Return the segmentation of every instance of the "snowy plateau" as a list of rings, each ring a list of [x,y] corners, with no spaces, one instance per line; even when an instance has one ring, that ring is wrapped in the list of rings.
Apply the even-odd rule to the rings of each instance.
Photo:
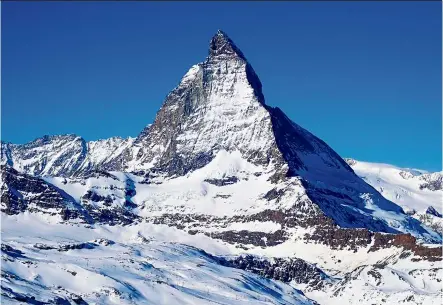
[[[266,104],[260,80],[242,52],[224,32],[218,31],[210,41],[208,58],[190,68],[176,88],[168,94],[153,123],[146,126],[136,138],[113,138],[89,142],[76,135],[45,136],[25,144],[1,143],[1,304],[320,304],[324,305],[345,304],[442,304],[442,172],[432,173],[342,158],[324,142],[289,119],[280,109]]]

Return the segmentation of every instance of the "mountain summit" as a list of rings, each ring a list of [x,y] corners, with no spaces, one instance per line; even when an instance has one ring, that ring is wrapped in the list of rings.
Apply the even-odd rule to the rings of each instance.
[[[205,61],[194,66],[185,74],[180,83],[166,98],[152,125],[145,129],[137,139],[137,143],[143,143],[140,149],[141,153],[137,155],[137,163],[140,167],[151,162],[156,158],[156,164],[163,169],[167,168],[168,173],[182,175],[205,165],[221,150],[233,151],[238,149],[244,157],[256,163],[267,164],[273,154],[277,154],[272,132],[271,119],[267,110],[264,106],[264,99],[261,89],[261,83],[252,67],[246,60],[243,54],[226,34],[220,31],[211,39],[209,56]]]
[[[235,44],[227,35],[226,33],[219,29],[213,37],[210,42],[209,52],[209,56],[215,57],[226,56],[237,56],[245,61],[246,59],[241,51]]]
[[[291,121],[280,109],[267,106],[262,91],[262,85],[256,73],[241,51],[225,33],[219,30],[211,40],[209,54],[205,61],[194,66],[185,74],[180,83],[166,98],[152,125],[148,126],[137,138],[136,143],[140,143],[134,162],[137,168],[146,168],[145,165],[155,163],[160,170],[167,170],[169,175],[182,175],[210,163],[219,150],[239,151],[245,159],[254,164],[273,167],[276,173],[275,178],[294,175],[297,170],[323,170],[329,167],[352,174],[350,167],[331,149],[322,141]]]

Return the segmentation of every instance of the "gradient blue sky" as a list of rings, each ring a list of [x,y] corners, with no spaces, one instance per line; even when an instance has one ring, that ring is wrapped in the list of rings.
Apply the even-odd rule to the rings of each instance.
[[[23,143],[46,134],[76,133],[88,140],[117,136],[136,136],[146,124],[152,122],[165,97],[191,66],[207,57],[208,41],[219,28],[225,31],[243,51],[262,81],[267,104],[282,108],[291,119],[323,139],[342,156],[431,170],[441,170],[441,114],[441,67],[441,2],[194,2],[190,3],[162,2],[50,2],[24,3],[2,2],[2,140]]]

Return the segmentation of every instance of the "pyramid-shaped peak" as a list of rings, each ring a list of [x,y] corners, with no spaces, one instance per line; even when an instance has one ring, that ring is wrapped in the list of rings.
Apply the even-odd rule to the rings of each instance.
[[[209,55],[214,57],[217,56],[230,56],[228,57],[237,56],[246,60],[242,52],[229,37],[226,33],[219,29],[216,33],[212,38],[210,42],[209,51]]]

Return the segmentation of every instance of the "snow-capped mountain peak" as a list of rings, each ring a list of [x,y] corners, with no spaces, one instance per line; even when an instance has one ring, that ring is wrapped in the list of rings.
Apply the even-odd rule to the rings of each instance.
[[[268,163],[267,156],[271,154],[275,143],[272,131],[271,118],[267,109],[263,106],[264,100],[260,81],[240,50],[226,34],[220,31],[210,41],[210,54],[205,61],[193,66],[185,75],[179,85],[167,96],[152,125],[141,133],[136,142],[141,144],[140,152],[136,157],[139,167],[154,162],[156,166],[167,170],[169,174],[177,174],[181,175],[205,165],[222,149],[229,151],[239,150],[246,159],[254,158],[257,162]]]

